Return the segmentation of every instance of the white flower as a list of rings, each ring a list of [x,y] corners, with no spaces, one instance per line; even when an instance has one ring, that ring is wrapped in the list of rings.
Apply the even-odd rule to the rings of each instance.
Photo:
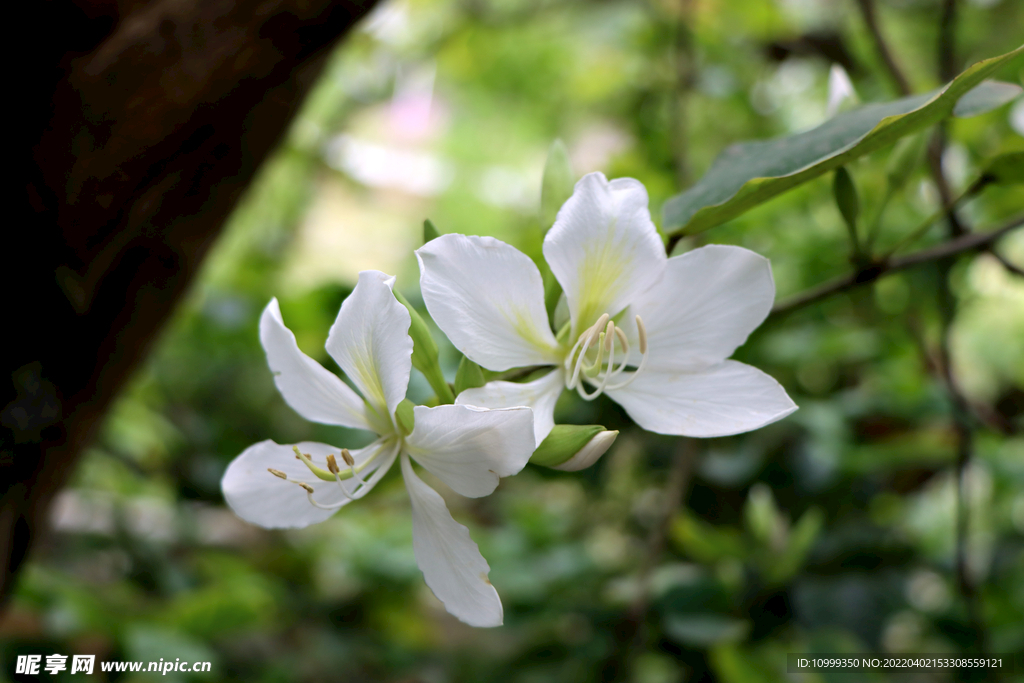
[[[243,519],[267,528],[300,527],[323,521],[351,501],[362,497],[382,478],[399,455],[405,484],[412,502],[414,553],[426,582],[450,613],[473,626],[494,626],[502,624],[502,608],[497,593],[488,580],[489,567],[465,528],[451,517],[441,496],[419,479],[410,462],[411,457],[462,496],[479,497],[492,493],[501,477],[515,474],[524,467],[534,449],[531,411],[527,408],[492,410],[456,405],[413,408],[414,426],[409,434],[395,414],[406,395],[411,368],[412,340],[409,336],[410,314],[392,293],[393,279],[378,271],[363,271],[353,292],[344,302],[326,341],[326,349],[364,397],[299,350],[293,333],[284,326],[277,301],[272,299],[261,317],[260,334],[277,387],[290,406],[310,421],[369,430],[379,434],[379,440],[354,452],[308,441],[291,446],[265,441],[250,446],[228,466],[221,485],[228,504]]]
[[[418,250],[423,298],[432,317],[459,350],[477,364],[497,372],[525,366],[553,366],[552,372],[526,383],[497,381],[461,393],[455,403],[493,408],[521,405],[534,408],[536,440],[539,445],[553,427],[553,408],[564,387],[589,400],[604,392],[621,405],[639,426],[658,433],[702,437],[724,436],[753,430],[786,416],[797,408],[777,381],[751,366],[726,359],[768,315],[774,300],[774,285],[768,260],[739,246],[708,246],[668,259],[649,214],[647,192],[638,181],[626,178],[610,181],[596,172],[581,179],[544,240],[543,254],[564,292],[571,320],[555,336],[548,325],[541,275],[532,260],[514,248],[493,238],[448,234],[433,240]]]
[[[828,84],[828,97],[825,116],[828,120],[837,114],[843,102],[848,99],[856,101],[857,95],[852,83],[845,69],[840,64],[833,64],[830,69]]]

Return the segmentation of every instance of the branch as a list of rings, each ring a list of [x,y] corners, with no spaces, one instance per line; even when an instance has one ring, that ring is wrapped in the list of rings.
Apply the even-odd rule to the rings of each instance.
[[[990,246],[987,250],[989,254],[993,256],[1007,271],[1020,277],[1024,277],[1024,269],[1021,268],[1012,263]]]
[[[860,11],[866,25],[872,37],[875,47],[889,74],[901,95],[909,95],[913,92],[910,84],[882,35],[877,20],[875,9],[874,0],[857,0]]]
[[[986,247],[1006,234],[1024,224],[1024,214],[1014,218],[997,230],[984,233],[971,233],[930,248],[899,258],[883,260],[866,266],[857,271],[821,284],[776,305],[772,310],[771,315],[781,315],[818,301],[831,295],[864,284],[872,282],[886,275],[922,264],[939,260]]]

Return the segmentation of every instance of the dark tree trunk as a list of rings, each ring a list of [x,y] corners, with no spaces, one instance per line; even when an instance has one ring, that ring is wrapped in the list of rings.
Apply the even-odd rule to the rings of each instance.
[[[0,584],[0,606],[4,603],[35,536],[43,530],[50,501],[65,482],[115,396],[145,354],[243,190],[282,135],[334,42],[373,5],[374,0],[127,0],[92,2],[39,1],[20,4],[25,16],[11,23],[29,33],[11,70],[7,109],[20,119],[8,131],[16,219],[8,221],[2,257],[7,310],[0,403],[0,548],[4,561]]]

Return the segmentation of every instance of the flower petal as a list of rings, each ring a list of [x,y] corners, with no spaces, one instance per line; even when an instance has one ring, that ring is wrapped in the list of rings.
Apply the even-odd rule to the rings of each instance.
[[[493,238],[447,234],[431,241],[416,251],[420,266],[422,295],[430,315],[457,348],[479,365],[497,371],[537,364],[556,364],[559,360],[557,343],[550,329],[544,303],[543,283],[539,271],[530,258],[511,246]]]
[[[314,489],[313,497],[319,504],[340,507],[350,502],[337,483],[322,480],[313,475],[305,465],[295,457],[292,445],[283,445],[267,440],[250,446],[230,463],[222,479],[221,486],[225,499],[235,513],[248,522],[268,528],[297,528],[323,521],[332,515],[337,509],[323,510],[310,504],[307,493],[298,485],[281,479],[269,472],[268,467],[283,471],[289,478],[307,483]],[[394,443],[380,440],[364,448],[351,452],[357,467],[376,454],[380,454],[361,474],[367,485],[356,494],[357,499],[369,491],[389,469],[397,453]],[[338,454],[340,449],[326,444],[311,442],[296,443],[301,452],[309,454],[314,462],[324,468],[327,454]],[[360,484],[354,478],[341,483],[351,496]]]
[[[456,492],[467,497],[478,497],[489,495],[497,487],[499,477],[515,475],[525,466],[535,449],[532,410],[526,407],[519,407],[493,410],[463,405],[442,405],[437,407],[415,406],[415,428],[406,439],[406,452],[425,468],[443,481]]]
[[[573,338],[591,325],[604,313],[614,316],[637,296],[657,282],[665,268],[666,258],[663,244],[650,217],[647,192],[641,183],[631,178],[620,178],[609,182],[602,173],[590,173],[577,183],[573,194],[560,210],[554,225],[545,238],[543,249],[544,256],[566,295],[573,324]]]
[[[419,479],[415,473],[408,457],[403,455],[401,464],[404,480],[412,502],[414,554],[427,584],[449,612],[470,626],[485,627],[500,626],[503,620],[503,610],[497,592],[488,580],[489,566],[470,536],[467,528],[452,518],[441,496]]]
[[[456,399],[456,405],[469,405],[493,409],[527,406],[533,409],[535,443],[537,447],[547,437],[554,425],[554,409],[564,387],[564,371],[559,367],[538,379],[524,383],[518,383],[503,381],[492,381],[482,387],[464,390]]]
[[[751,366],[734,361],[725,361],[719,364],[692,372],[643,372],[630,384],[622,388],[607,391],[608,395],[622,406],[634,421],[643,428],[656,433],[697,437],[727,436],[754,430],[783,418],[798,409],[780,384],[770,376]]]
[[[408,333],[411,322],[410,314],[394,296],[392,289],[394,278],[378,271],[362,271],[355,289],[343,303],[337,318],[330,330],[326,344],[327,350],[360,391],[381,419],[390,423],[398,404],[405,398],[411,369],[413,342]]]
[[[775,298],[775,287],[768,259],[740,246],[709,245],[669,259],[663,279],[634,302],[629,313],[640,315],[645,323],[650,357],[646,367],[650,370],[691,370],[697,367],[716,364],[729,357],[768,316]],[[639,361],[637,346],[633,345],[633,359]],[[633,321],[627,321],[624,326],[632,333]]]
[[[260,340],[266,352],[269,367],[274,375],[275,384],[289,406],[306,419],[310,421],[362,429],[370,429],[365,416],[366,406],[361,398],[339,378],[304,353],[298,348],[294,334],[284,325],[278,302],[275,297],[265,309],[260,319]]]

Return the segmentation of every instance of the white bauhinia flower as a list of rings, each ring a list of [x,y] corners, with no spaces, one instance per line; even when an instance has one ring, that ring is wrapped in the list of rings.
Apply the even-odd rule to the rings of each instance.
[[[570,319],[556,336],[548,325],[541,274],[531,259],[509,245],[493,238],[448,234],[431,241],[416,251],[421,270],[421,291],[430,315],[456,347],[475,363],[497,372],[525,366],[552,366],[552,371],[524,384],[498,380],[460,394],[455,403],[493,408],[521,405],[534,408],[536,442],[540,444],[554,426],[553,409],[562,389],[576,390],[587,401],[605,393],[621,405],[639,426],[658,433],[699,437],[725,436],[753,430],[787,416],[797,408],[777,381],[761,371],[728,358],[767,317],[774,300],[774,285],[768,259],[740,247],[712,245],[669,259],[650,217],[646,190],[640,182],[626,177],[609,182],[602,173],[592,173],[581,179],[544,240],[543,254],[564,292]]]
[[[857,95],[852,83],[845,69],[840,64],[833,64],[830,69],[828,84],[828,97],[825,118],[830,119],[838,113],[843,102],[848,99],[856,101]]]
[[[294,410],[310,421],[374,431],[380,438],[356,452],[311,442],[283,446],[269,440],[252,445],[230,463],[221,483],[227,504],[244,520],[269,528],[301,527],[323,521],[349,502],[361,498],[381,479],[398,457],[412,505],[414,554],[429,587],[453,615],[472,626],[496,626],[502,623],[502,607],[497,593],[488,580],[489,567],[465,527],[452,518],[441,496],[416,476],[410,457],[461,495],[475,498],[492,493],[501,477],[519,473],[534,450],[531,409],[525,407],[492,410],[462,405],[414,406],[411,432],[405,397],[410,376],[413,342],[409,335],[410,313],[392,295],[393,278],[377,271],[363,271],[352,294],[344,302],[326,341],[326,348],[363,397],[299,349],[294,334],[284,325],[276,298],[269,303],[260,320],[260,336],[279,391]]]

